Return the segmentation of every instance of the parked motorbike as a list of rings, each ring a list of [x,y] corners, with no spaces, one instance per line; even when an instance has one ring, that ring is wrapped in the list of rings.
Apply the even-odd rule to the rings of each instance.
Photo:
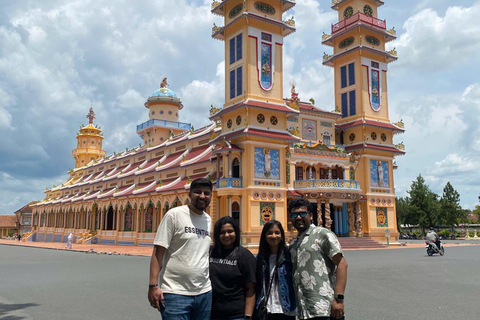
[[[426,248],[427,254],[428,256],[432,256],[434,254],[440,254],[442,257],[444,254],[444,248],[442,243],[440,241],[440,250],[435,243],[431,243],[427,241],[426,242]]]

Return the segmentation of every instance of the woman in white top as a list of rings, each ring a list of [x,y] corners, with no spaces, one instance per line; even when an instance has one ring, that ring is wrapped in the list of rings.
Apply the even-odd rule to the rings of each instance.
[[[257,256],[256,281],[256,290],[257,294],[256,313],[257,318],[261,318],[262,306],[266,304],[267,312],[267,318],[270,320],[294,320],[296,313],[296,300],[293,282],[292,265],[289,252],[286,246],[284,229],[279,221],[271,220],[264,225],[261,235],[258,255]]]

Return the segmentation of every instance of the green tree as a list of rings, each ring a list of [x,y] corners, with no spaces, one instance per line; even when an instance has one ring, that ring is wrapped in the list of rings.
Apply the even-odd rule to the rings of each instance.
[[[410,199],[407,197],[399,197],[395,199],[396,203],[396,209],[397,223],[398,229],[403,223],[403,225],[408,224],[412,224],[410,204]]]
[[[439,209],[438,195],[431,191],[420,174],[412,184],[411,188],[408,192],[410,196],[410,207],[412,219],[412,224],[416,224],[420,225],[424,233],[426,227],[432,226],[436,224],[437,220],[437,216]]]
[[[458,224],[463,217],[464,213],[460,205],[460,195],[458,193],[448,181],[443,190],[443,194],[440,200],[440,215],[439,219],[441,223],[451,226],[453,232],[455,224]]]

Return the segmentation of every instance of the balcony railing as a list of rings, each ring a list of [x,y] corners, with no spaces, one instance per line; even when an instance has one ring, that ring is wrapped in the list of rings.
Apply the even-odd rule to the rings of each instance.
[[[352,189],[360,189],[360,185],[358,181],[352,180],[330,179],[319,179],[315,180],[298,180],[294,181],[294,189],[329,189],[333,188]]]
[[[372,16],[369,16],[363,13],[359,12],[337,23],[332,25],[332,35],[337,32],[354,23],[358,21],[360,21],[382,29],[386,29],[386,20],[381,20],[376,18]]]
[[[166,127],[183,129],[188,130],[192,127],[190,123],[186,123],[171,121],[155,119],[151,119],[139,125],[137,125],[137,132],[146,128],[153,125]]]
[[[217,189],[220,188],[242,188],[242,179],[240,178],[222,178],[217,180]]]

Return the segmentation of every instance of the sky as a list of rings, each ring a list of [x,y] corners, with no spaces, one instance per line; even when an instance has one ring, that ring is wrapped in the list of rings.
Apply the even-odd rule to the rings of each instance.
[[[208,124],[209,106],[222,107],[224,100],[224,42],[210,38],[213,24],[223,26],[223,18],[210,14],[211,0],[61,0],[23,1],[0,0],[0,214],[10,214],[32,200],[40,200],[45,197],[44,190],[65,181],[74,162],[71,152],[76,146],[76,134],[80,126],[87,123],[86,115],[92,105],[97,116],[93,123],[101,126],[104,134],[103,148],[110,154],[136,146],[142,141],[136,134],[136,125],[148,120],[148,112],[143,103],[158,88],[163,77],[168,77],[169,88],[177,93],[184,105],[179,121],[192,123],[195,128]],[[388,29],[395,27],[397,39],[389,43],[387,49],[397,48],[399,60],[388,65],[388,92],[390,121],[404,120],[406,132],[395,136],[395,143],[404,142],[407,154],[396,158],[397,167],[394,177],[397,196],[406,196],[412,182],[421,173],[431,190],[441,195],[447,181],[460,193],[462,207],[472,209],[477,205],[480,191],[480,58],[480,0],[386,0],[379,10],[379,18],[386,19]],[[337,13],[330,8],[331,0],[298,0],[295,7],[283,15],[285,20],[294,15],[297,31],[284,40],[284,90],[289,93],[289,80],[294,79],[301,99],[307,101],[313,96],[318,108],[334,110],[333,69],[322,65],[323,52],[332,54],[332,48],[320,44],[323,32],[330,34],[331,23],[337,23]]]

